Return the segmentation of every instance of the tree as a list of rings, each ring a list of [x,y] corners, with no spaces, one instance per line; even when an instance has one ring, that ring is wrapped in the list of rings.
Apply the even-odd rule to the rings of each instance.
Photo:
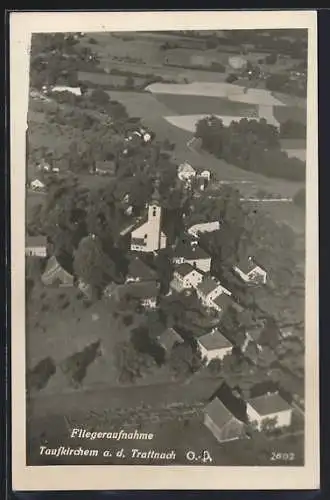
[[[110,102],[110,98],[108,93],[101,89],[97,89],[93,90],[90,97],[91,101],[100,106],[105,106]]]
[[[180,343],[173,347],[169,361],[171,368],[177,376],[186,376],[195,373],[202,365],[202,360],[199,352],[194,350],[190,344],[184,343]]]
[[[299,189],[295,195],[294,194],[293,200],[296,205],[304,210],[305,210],[306,202],[306,189],[304,188]]]
[[[77,276],[85,283],[97,288],[102,288],[116,277],[116,267],[113,261],[105,254],[97,237],[93,237],[89,236],[82,239],[74,255],[74,269]]]
[[[155,363],[152,357],[146,353],[141,353],[136,350],[131,342],[123,341],[115,345],[115,360],[117,368],[119,381],[123,383],[134,383],[139,378],[150,372],[155,367]]]

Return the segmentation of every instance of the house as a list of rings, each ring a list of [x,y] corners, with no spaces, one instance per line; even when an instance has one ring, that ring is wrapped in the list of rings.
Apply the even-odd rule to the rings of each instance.
[[[233,346],[233,344],[216,328],[210,332],[198,338],[197,341],[202,357],[206,359],[208,364],[212,359],[218,359],[222,360],[226,355],[231,354]]]
[[[43,159],[42,159],[40,163],[37,167],[38,170],[46,171],[47,172],[51,171],[51,167],[50,164]]]
[[[183,263],[178,265],[173,274],[173,279],[170,286],[179,292],[183,290],[192,288],[196,288],[198,284],[202,281],[203,277],[202,273],[187,263]]]
[[[197,296],[202,302],[205,307],[213,308],[217,308],[214,304],[215,299],[222,294],[227,294],[225,295],[231,296],[231,292],[224,287],[213,277],[209,275],[205,275],[202,281],[197,288]]]
[[[198,174],[199,176],[200,177],[207,180],[209,183],[211,176],[211,174],[209,170],[204,170]]]
[[[131,256],[129,262],[128,269],[126,277],[126,283],[131,283],[151,281],[157,281],[157,273],[146,264],[137,256]]]
[[[212,222],[208,222],[196,224],[190,227],[187,232],[192,236],[196,238],[202,233],[207,232],[211,232],[216,231],[220,229],[220,222],[218,221],[214,221]]]
[[[27,236],[26,242],[25,253],[26,256],[40,257],[43,258],[47,257],[47,239],[45,236],[39,235],[37,236]]]
[[[245,431],[245,424],[237,418],[231,412],[217,396],[204,408],[204,424],[212,433],[218,442],[223,442],[235,440],[244,437]]]
[[[34,179],[36,180],[31,181],[30,185],[31,189],[36,190],[34,191],[43,190],[45,188],[45,184],[41,181],[38,179]]]
[[[261,430],[263,425],[266,421],[273,420],[275,427],[279,428],[286,427],[291,425],[293,408],[277,393],[270,393],[251,399],[247,400],[247,414],[250,421],[255,423],[258,430]]]
[[[199,246],[197,240],[191,241],[180,241],[176,247],[174,251],[174,255],[172,260],[174,264],[178,264],[187,263],[191,265],[195,268],[203,272],[209,272],[211,267],[211,257]]]
[[[152,281],[148,281],[146,282],[142,282],[130,283],[123,286],[121,293],[122,297],[124,295],[128,296],[133,299],[137,299],[141,304],[141,305],[147,309],[154,309],[157,305],[157,301],[159,293],[159,283]]]
[[[94,170],[91,172],[101,175],[109,175],[114,176],[116,173],[116,162],[114,161],[96,161]]]
[[[60,86],[55,86],[50,90],[53,92],[69,92],[77,96],[81,96],[82,95],[81,88],[79,87]]]
[[[234,271],[238,274],[243,281],[247,283],[258,284],[265,284],[267,280],[267,271],[257,264],[251,256],[246,259],[242,260],[234,267]]]
[[[157,338],[157,342],[163,349],[167,355],[170,354],[170,353],[175,345],[183,343],[184,341],[183,339],[175,329],[170,327],[171,328],[168,328],[160,334]]]
[[[68,272],[63,268],[57,260],[55,256],[49,258],[47,263],[46,268],[41,278],[43,284],[47,286],[53,285],[66,286],[74,286],[74,277]]]
[[[167,243],[167,237],[161,229],[162,217],[162,208],[159,202],[160,197],[158,189],[159,181],[155,182],[155,188],[151,202],[148,206],[148,213],[146,222],[141,224],[131,232],[131,245],[130,247],[132,251],[147,252],[154,252],[166,247]]]
[[[234,302],[230,295],[227,294],[229,293],[221,293],[221,294],[217,296],[213,301],[212,299],[212,306],[217,312],[222,314],[226,311],[233,305],[234,305]]]
[[[180,180],[184,182],[189,182],[193,180],[196,176],[196,171],[189,163],[185,162],[185,163],[180,164],[177,171],[177,175]]]

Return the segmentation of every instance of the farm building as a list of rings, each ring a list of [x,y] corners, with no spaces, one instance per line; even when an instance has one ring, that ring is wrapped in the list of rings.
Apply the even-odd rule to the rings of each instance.
[[[293,409],[278,393],[268,394],[251,399],[247,400],[247,414],[250,421],[255,422],[258,429],[260,430],[265,422],[272,420],[277,428],[290,426],[292,418]]]
[[[141,305],[147,309],[152,309],[156,308],[159,294],[159,284],[154,281],[147,281],[149,282],[144,282],[130,283],[122,287],[121,291],[121,295],[126,295],[133,299],[140,301]]]
[[[218,397],[216,397],[204,408],[204,424],[212,433],[219,443],[238,439],[244,437],[245,426],[243,422],[236,418]]]
[[[26,256],[43,257],[41,258],[47,257],[47,238],[44,236],[41,235],[37,236],[27,236],[26,243],[25,254]]]
[[[208,364],[212,359],[218,359],[222,360],[226,355],[231,353],[233,346],[231,342],[216,328],[208,333],[198,338],[197,342],[201,353],[202,357],[206,359]]]
[[[51,92],[69,92],[77,96],[81,96],[82,95],[81,88],[79,87],[60,86],[59,86],[55,86],[51,88]]]

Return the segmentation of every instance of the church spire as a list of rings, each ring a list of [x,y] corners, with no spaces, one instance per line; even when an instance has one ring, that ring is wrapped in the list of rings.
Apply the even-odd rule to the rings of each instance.
[[[154,181],[153,186],[154,188],[152,196],[152,203],[160,204],[160,194],[159,190],[160,184],[160,178],[159,174],[157,174]]]

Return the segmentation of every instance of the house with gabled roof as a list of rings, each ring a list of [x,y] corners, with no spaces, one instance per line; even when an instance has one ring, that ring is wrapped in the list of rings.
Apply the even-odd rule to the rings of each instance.
[[[156,338],[157,342],[162,348],[165,352],[165,355],[169,355],[175,345],[183,343],[184,341],[180,334],[174,329],[174,328],[171,327],[167,328]]]
[[[41,235],[33,236],[28,235],[26,238],[25,254],[26,256],[43,258],[47,257],[47,240],[46,236]]]
[[[199,223],[195,224],[190,227],[187,232],[192,236],[196,238],[198,238],[200,234],[207,232],[211,232],[218,231],[220,228],[220,222],[218,221],[211,221],[213,222],[209,222]]]
[[[204,424],[212,433],[216,439],[220,443],[239,439],[244,437],[245,433],[245,424],[234,415],[217,396],[204,408]]]
[[[221,304],[215,304],[214,300],[215,301],[220,295],[225,294],[231,297],[231,292],[221,285],[217,279],[210,275],[205,275],[203,279],[197,288],[197,295],[205,307],[216,309],[216,310],[221,309]]]
[[[125,295],[138,300],[141,304],[141,305],[147,309],[153,309],[157,307],[157,302],[159,294],[159,283],[152,281],[147,281],[145,282],[139,282],[126,284],[121,286],[120,293],[121,296]]]
[[[179,292],[186,289],[196,288],[203,278],[203,273],[199,271],[189,264],[187,263],[178,264],[173,273],[173,278],[171,282],[171,288]]]
[[[266,284],[267,280],[267,271],[258,264],[253,257],[248,257],[245,259],[241,259],[233,268],[235,272],[245,283],[254,284]]]
[[[222,360],[226,355],[231,354],[233,348],[233,344],[222,334],[217,327],[210,332],[197,338],[197,342],[199,349],[201,353],[202,357],[206,359],[208,364],[212,359],[218,359]]]
[[[126,283],[146,282],[151,281],[157,281],[158,279],[157,273],[155,271],[136,255],[129,256],[129,261],[127,273],[126,278]]]
[[[174,251],[174,255],[172,261],[176,264],[188,263],[193,267],[205,273],[210,271],[211,265],[211,257],[199,246],[197,241],[194,240],[190,241],[181,241],[177,245]]]
[[[261,431],[263,424],[267,421],[274,421],[274,426],[278,428],[286,427],[291,425],[293,409],[289,403],[280,396],[278,392],[274,393],[270,393],[254,398],[248,400],[246,409],[248,417],[251,422],[255,423],[257,428]]]

